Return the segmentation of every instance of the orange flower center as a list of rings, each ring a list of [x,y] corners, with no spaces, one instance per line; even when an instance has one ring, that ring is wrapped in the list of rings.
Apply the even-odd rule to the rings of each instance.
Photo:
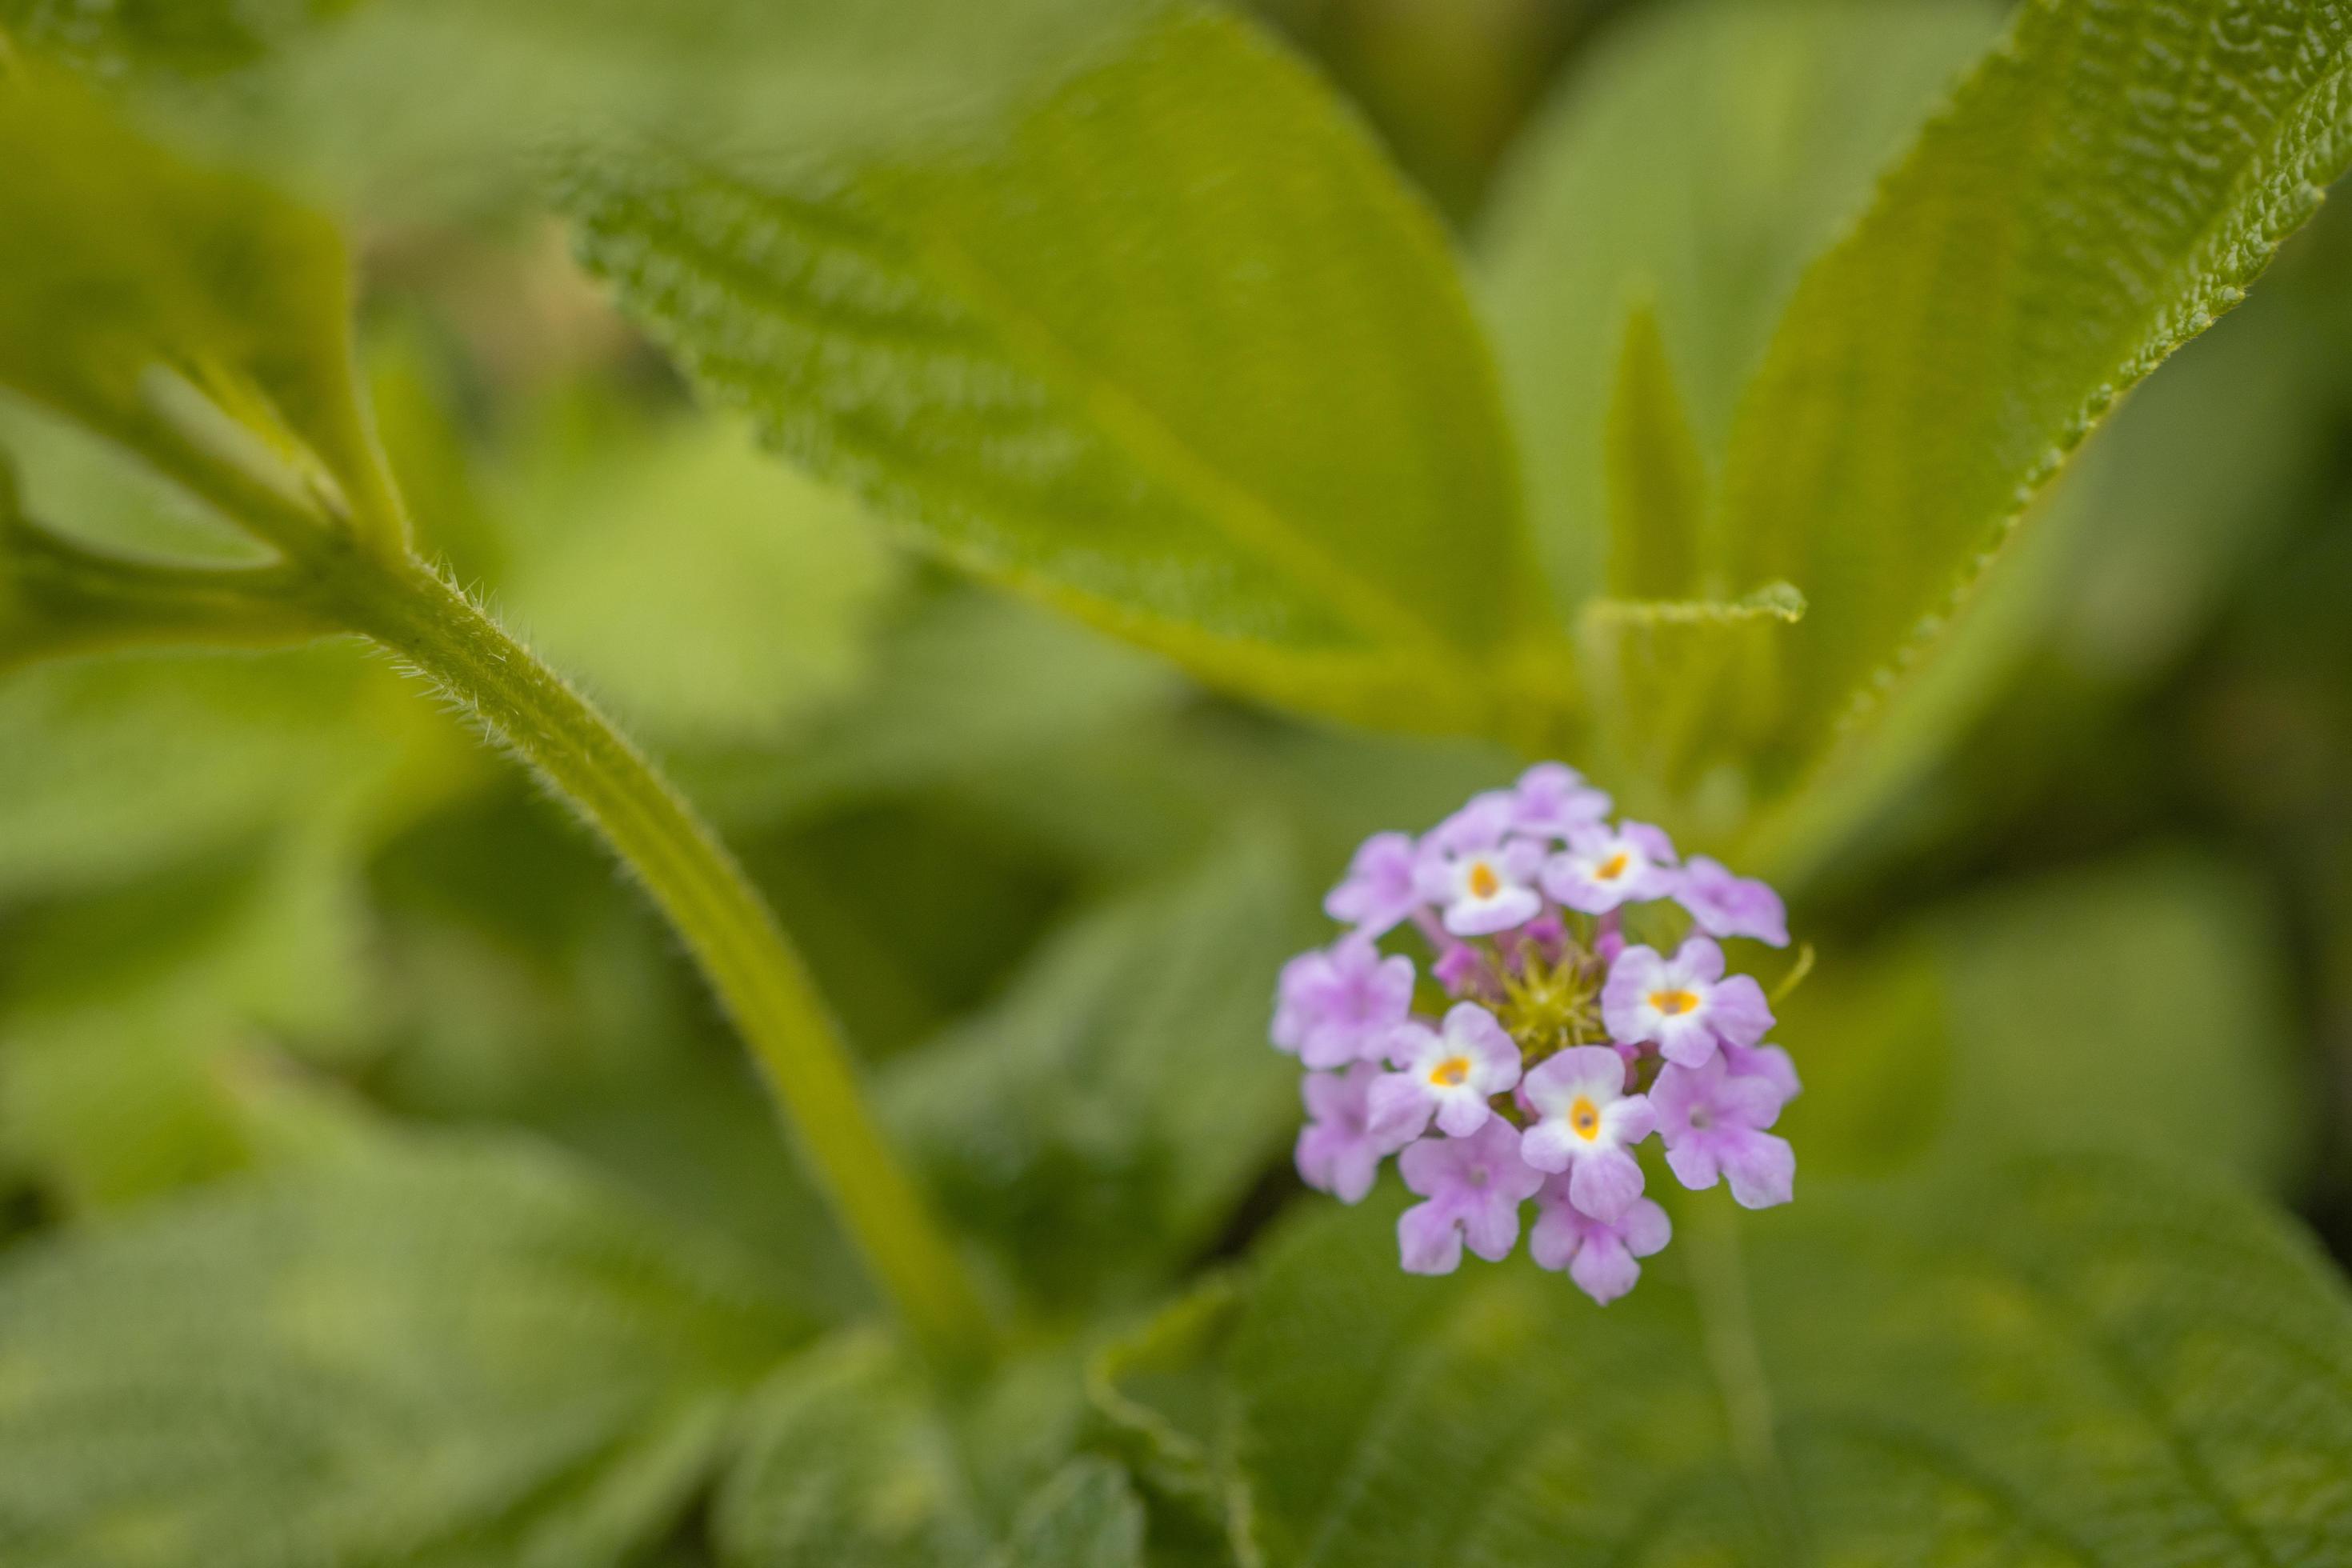
[[[1629,853],[1621,850],[1599,866],[1594,872],[1596,879],[1606,881],[1614,879],[1623,874],[1628,866],[1630,858]]]
[[[1443,1087],[1458,1087],[1465,1082],[1471,1067],[1466,1058],[1455,1057],[1445,1060],[1439,1064],[1430,1076],[1430,1083]]]
[[[1601,1121],[1600,1112],[1589,1098],[1580,1096],[1570,1107],[1568,1119],[1572,1129],[1581,1137],[1589,1142],[1597,1138]]]
[[[1493,899],[1501,889],[1501,879],[1488,861],[1479,860],[1473,864],[1467,876],[1467,886],[1473,895],[1483,900]]]
[[[1699,1005],[1699,998],[1691,991],[1685,989],[1652,992],[1648,997],[1649,1005],[1668,1016],[1675,1016],[1695,1010]]]

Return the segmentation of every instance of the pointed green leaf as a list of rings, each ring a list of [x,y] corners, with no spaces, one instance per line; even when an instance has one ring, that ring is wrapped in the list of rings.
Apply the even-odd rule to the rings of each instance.
[[[247,522],[265,520],[278,529],[330,524],[387,550],[405,540],[405,526],[360,402],[352,364],[349,275],[339,237],[326,221],[241,179],[188,165],[144,140],[71,78],[9,52],[0,47],[0,383],[144,457]]]
[[[614,1563],[666,1524],[712,1457],[735,1401],[806,1331],[764,1279],[558,1161],[513,1147],[378,1148],[283,1180],[241,1183],[16,1254],[0,1276],[0,1557],[23,1568],[114,1568],[203,1563],[249,1568],[480,1562],[570,1567]]]
[[[1863,224],[1808,274],[1744,403],[1727,462],[1726,538],[1738,577],[1785,576],[1805,590],[1814,612],[1789,641],[1790,668],[1769,767],[1777,790],[1837,739],[1864,733],[1904,676],[1929,657],[2034,497],[2120,395],[2237,299],[2352,158],[2352,6],[2300,0],[2198,0],[2161,6],[2034,0],[1886,182]]]
[[[1686,599],[1701,592],[1701,533],[1709,500],[1706,463],[1688,420],[1654,310],[1643,301],[1628,313],[1607,420],[1605,457],[1611,543],[1608,582],[1612,597],[1633,600]]]
[[[1772,583],[1737,601],[1680,600],[1654,601],[1593,600],[1584,607],[1579,640],[1602,763],[1611,775],[1623,780],[1627,805],[1652,816],[1671,812],[1684,829],[1703,838],[1728,827],[1744,801],[1710,802],[1691,795],[1693,763],[1718,753],[1726,742],[1753,731],[1754,717],[1778,681],[1782,640],[1806,613],[1805,598],[1787,583]],[[1725,820],[1712,822],[1705,814],[1710,805]]]
[[[1869,205],[1874,176],[1897,158],[1935,100],[1997,31],[1999,13],[1981,0],[1692,0],[1629,9],[1571,66],[1499,180],[1480,241],[1497,349],[1521,432],[1532,522],[1564,618],[1611,587],[1607,419],[1622,358],[1628,298],[1651,300],[1702,451],[1718,464],[1738,397],[1804,268]],[[1745,592],[1757,581],[1727,575],[1717,592]]]
[[[1630,1297],[1601,1310],[1522,1258],[1432,1281],[1398,1271],[1390,1206],[1318,1216],[1276,1247],[1231,1354],[1230,1384],[1242,1408],[1238,1459],[1257,1542],[1270,1568],[1740,1563],[1772,1560],[1775,1528],[1796,1535],[1795,1561],[1843,1563],[1949,1562],[2242,1568],[2342,1560],[2352,1540],[2352,1300],[2307,1238],[2251,1203],[2158,1166],[2042,1159],[1922,1192],[1801,1193],[1794,1208],[1741,1216],[1753,1353],[1723,1291],[1738,1289],[1710,1215],[1690,1215]],[[1710,1280],[1705,1305],[1681,1286],[1686,1270]]]
[[[601,150],[579,162],[568,193],[586,258],[713,395],[748,411],[782,450],[854,487],[943,554],[1250,692],[1385,723],[1465,727],[1489,721],[1465,671],[1529,637],[1540,595],[1528,565],[1509,447],[1486,355],[1442,233],[1322,87],[1240,20],[1181,5],[1149,7],[1002,111],[918,147],[863,157]]]

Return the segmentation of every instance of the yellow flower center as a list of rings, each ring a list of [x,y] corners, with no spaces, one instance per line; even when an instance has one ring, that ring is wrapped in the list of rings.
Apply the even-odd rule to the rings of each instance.
[[[1601,864],[1594,872],[1596,879],[1604,881],[1612,880],[1622,875],[1627,868],[1630,858],[1629,852],[1621,850]]]
[[[1651,1006],[1667,1016],[1674,1016],[1695,1010],[1699,1005],[1699,998],[1691,991],[1685,989],[1652,992],[1647,998]]]
[[[1597,1138],[1601,1121],[1600,1111],[1589,1098],[1580,1096],[1570,1107],[1568,1119],[1572,1129],[1581,1137],[1589,1142]]]
[[[1472,865],[1467,877],[1467,888],[1475,897],[1484,900],[1494,898],[1501,889],[1501,879],[1488,861],[1479,860]]]
[[[1430,1075],[1430,1083],[1442,1087],[1458,1087],[1465,1082],[1470,1069],[1470,1063],[1466,1058],[1455,1057],[1441,1062]]]

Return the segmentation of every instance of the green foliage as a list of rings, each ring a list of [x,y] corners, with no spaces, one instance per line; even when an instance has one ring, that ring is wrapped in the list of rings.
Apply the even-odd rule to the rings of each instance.
[[[1809,272],[1744,403],[1727,456],[1724,541],[1733,581],[1784,576],[1804,587],[1814,612],[1790,641],[1768,772],[1782,788],[1835,742],[1855,743],[1902,673],[1933,651],[1987,563],[2040,489],[2118,396],[2236,300],[2352,155],[2352,14],[2335,5],[2199,5],[2125,10],[2046,1],[2031,5],[1885,184],[1862,225]]]
[[[2301,1072],[2286,1047],[2294,1030],[2276,918],[2239,868],[2176,848],[2012,884],[1923,913],[1872,946],[1833,956],[1781,1005],[1781,1037],[1795,1041],[1807,1092],[1787,1110],[1788,1132],[1826,1171],[1879,1170],[1917,1154],[1965,1163],[1993,1149],[2105,1148],[2226,1167],[2270,1190],[2291,1191],[2308,1170],[2311,1112]]]
[[[2327,1561],[2352,1549],[2341,1500],[2352,1484],[2352,1303],[2303,1240],[2241,1198],[2200,1189],[2155,1166],[2039,1160],[1911,1194],[1812,1193],[1758,1226],[1749,1258],[1757,1359],[1726,1353],[1727,1304],[1656,1278],[1604,1312],[1523,1261],[1429,1282],[1396,1271],[1388,1204],[1302,1226],[1274,1250],[1230,1354],[1228,1375],[1241,1412],[1235,1449],[1256,1542],[1268,1564],[1741,1563],[1769,1560],[1777,1528],[1801,1531],[1805,1561],[2256,1563]],[[1686,1210],[1677,1252],[1717,1242]]]
[[[716,396],[755,415],[768,438],[822,473],[849,484],[950,557],[1249,691],[1384,722],[1464,727],[1499,723],[1462,673],[1505,659],[1535,628],[1511,461],[1490,374],[1441,236],[1305,73],[1234,21],[1166,7],[1007,115],[926,154],[856,163],[687,159],[649,147],[585,156],[568,191],[587,258]]]
[[[1654,310],[1643,303],[1628,315],[1606,422],[1604,468],[1609,495],[1610,553],[1608,581],[1611,596],[1626,600],[1675,600],[1691,598],[1702,591],[1698,553],[1709,490],[1705,461],[1688,421]]]
[[[242,179],[190,166],[139,137],[70,78],[8,55],[0,57],[0,154],[10,169],[0,214],[0,384],[110,438],[267,531],[325,521],[377,548],[397,547],[407,529],[358,400],[351,361],[350,289],[340,237],[325,221]]]
[[[765,1279],[544,1154],[488,1144],[372,1148],[290,1178],[229,1185],[110,1228],[26,1251],[0,1275],[0,1553],[24,1565],[562,1563],[613,1563],[666,1524],[711,1458],[733,1403],[804,1331]]]
[[[1287,846],[1264,829],[1239,837],[1179,881],[1142,887],[1066,931],[1000,1002],[902,1064],[882,1088],[894,1121],[952,1214],[1003,1248],[1022,1279],[1048,1300],[1081,1299],[1140,1271],[1149,1281],[1206,1244],[1296,1122],[1296,1070],[1264,1045],[1265,1019],[1279,962],[1300,943],[1299,892]]]
[[[105,0],[101,5],[78,0],[0,0],[0,28],[14,32],[26,42],[108,74],[156,69],[195,74],[221,71],[253,62],[310,24],[347,9],[354,0]]]
[[[1611,541],[1607,423],[1621,369],[1629,302],[1649,303],[1703,451],[1718,464],[1736,405],[1805,266],[1869,205],[1872,177],[1896,157],[1940,90],[1992,37],[1998,13],[1969,0],[1888,6],[1859,0],[1759,5],[1728,1],[1649,7],[1632,16],[1563,76],[1552,105],[1522,138],[1483,224],[1480,247],[1500,358],[1520,426],[1534,528],[1563,618],[1603,589]],[[1727,575],[1728,563],[1710,553],[1702,563]]]

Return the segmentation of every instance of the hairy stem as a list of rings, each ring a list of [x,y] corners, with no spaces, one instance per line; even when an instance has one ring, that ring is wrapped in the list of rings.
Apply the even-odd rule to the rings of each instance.
[[[1689,1263],[1700,1310],[1705,1351],[1722,1397],[1732,1453],[1746,1484],[1773,1561],[1790,1563],[1800,1560],[1799,1521],[1792,1494],[1778,1452],[1771,1397],[1755,1336],[1745,1268],[1739,1246],[1736,1211],[1711,1192],[1684,1207]]]
[[[750,1047],[832,1207],[911,1332],[947,1361],[968,1363],[986,1353],[992,1331],[986,1310],[919,1191],[892,1154],[858,1084],[853,1065],[805,969],[768,908],[721,844],[669,783],[601,713],[452,585],[413,560],[385,562],[354,554],[321,565],[322,593],[340,619],[404,658],[529,762],[600,834],[645,886],[680,935]]]

